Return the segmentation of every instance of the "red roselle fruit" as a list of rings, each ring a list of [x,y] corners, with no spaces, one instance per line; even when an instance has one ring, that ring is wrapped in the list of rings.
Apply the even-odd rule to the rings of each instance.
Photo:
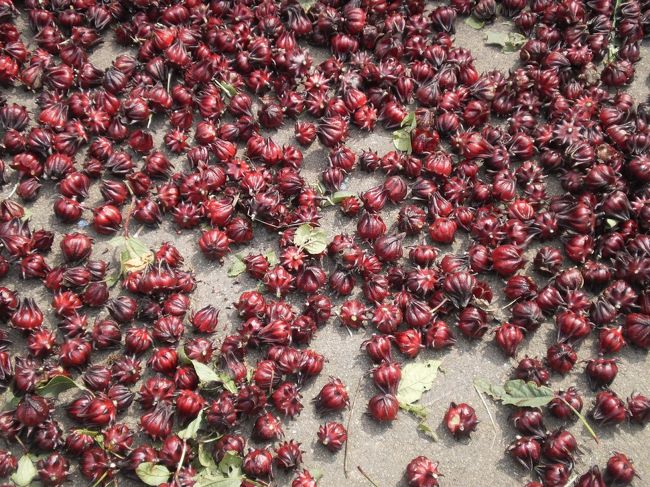
[[[246,475],[248,475],[254,478],[266,478],[270,476],[272,471],[272,463],[273,458],[270,452],[265,449],[251,449],[246,455],[243,460],[242,469]]]
[[[396,397],[392,394],[377,394],[370,399],[368,405],[368,412],[373,419],[382,422],[396,420],[399,409],[399,403]]]
[[[552,415],[560,419],[567,419],[575,416],[572,408],[579,412],[582,412],[583,402],[582,398],[575,387],[571,387],[564,391],[559,391],[553,399],[549,402],[548,407],[549,410]]]
[[[577,442],[575,438],[572,434],[565,430],[560,429],[550,434],[544,439],[543,450],[544,457],[554,461],[571,461],[573,453],[577,450]]]
[[[538,475],[542,481],[544,486],[560,487],[566,485],[569,479],[573,465],[560,462],[555,462],[554,463],[540,464],[536,469]]]
[[[532,381],[539,386],[548,384],[550,377],[550,372],[543,365],[541,361],[535,358],[526,357],[520,361],[514,371],[514,377],[528,382]]]
[[[638,393],[633,393],[627,400],[627,405],[629,416],[631,421],[641,425],[644,425],[650,422],[650,398]]]
[[[347,440],[347,432],[345,428],[341,423],[333,422],[328,422],[322,425],[321,425],[318,431],[318,436],[319,442],[332,452],[337,452],[342,448]]]
[[[521,327],[508,323],[504,323],[495,329],[495,340],[497,344],[506,356],[514,356],[518,345],[523,341],[524,337]]]
[[[578,478],[575,485],[577,487],[606,487],[605,482],[598,466],[593,466],[589,471]]]
[[[593,391],[594,390],[607,387],[612,384],[618,372],[618,367],[615,359],[598,358],[589,360],[585,370],[590,385]]]
[[[521,408],[511,414],[510,421],[517,431],[523,435],[531,435],[537,437],[543,437],[546,433],[546,429],[543,422],[543,416],[540,410],[528,408]]]
[[[346,408],[349,404],[349,396],[346,388],[341,379],[331,378],[329,382],[325,384],[315,399],[317,409],[323,412],[340,411]]]
[[[554,371],[561,374],[565,374],[572,369],[577,360],[577,354],[571,345],[561,342],[553,345],[548,348],[546,357],[548,366]]]
[[[457,439],[470,436],[471,432],[475,430],[478,424],[478,420],[475,413],[474,409],[466,403],[457,404],[452,402],[444,417],[445,424],[450,433]]]
[[[614,424],[619,424],[626,420],[627,414],[624,402],[612,391],[601,391],[596,396],[594,407],[591,413],[592,417],[601,425]]]
[[[634,479],[636,472],[632,462],[627,456],[619,452],[615,452],[612,457],[610,457],[607,463],[605,478],[609,485],[622,486],[631,484]]]
[[[409,487],[437,487],[439,484],[439,477],[443,476],[438,470],[438,463],[433,462],[425,456],[418,456],[409,462],[406,469],[406,477]]]
[[[536,437],[528,436],[518,437],[511,443],[507,449],[507,451],[511,456],[525,467],[531,469],[538,463],[541,457],[542,447],[539,441]]]

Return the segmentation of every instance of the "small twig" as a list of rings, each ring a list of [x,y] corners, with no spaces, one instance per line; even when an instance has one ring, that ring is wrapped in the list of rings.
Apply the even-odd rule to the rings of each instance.
[[[495,422],[491,412],[485,399],[483,395],[478,388],[477,388],[475,384],[473,387],[481,400],[485,408],[492,425],[493,430],[494,434],[493,436],[492,447],[494,446],[494,442],[496,441],[497,433],[496,423]]]
[[[12,197],[15,193],[16,192],[19,185],[19,183],[16,183],[13,187],[11,191],[8,195],[1,197],[4,199],[8,199]]]
[[[362,468],[361,466],[357,466],[358,471],[362,474],[362,476],[366,478],[369,481],[371,485],[375,487],[379,487],[365,472]]]
[[[350,434],[351,422],[355,406],[361,383],[362,377],[360,377],[358,381],[354,395],[351,403],[350,412],[346,428],[347,432],[348,440],[345,442],[344,457],[343,465],[345,478],[348,478],[347,462],[348,456],[348,447],[350,439]]]
[[[183,442],[183,446],[181,455],[174,477],[176,479],[178,479],[178,477],[182,468],[185,458],[187,450],[187,442],[185,439]]]

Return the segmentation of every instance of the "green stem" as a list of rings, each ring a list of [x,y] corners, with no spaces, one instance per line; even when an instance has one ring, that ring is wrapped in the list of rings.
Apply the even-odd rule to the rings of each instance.
[[[589,424],[584,416],[571,405],[571,404],[561,397],[560,396],[560,400],[572,410],[572,411],[579,419],[583,424],[583,425],[591,435],[598,444],[599,442],[599,438],[595,432]]]
[[[92,486],[92,487],[96,487],[101,484],[108,475],[108,469]]]

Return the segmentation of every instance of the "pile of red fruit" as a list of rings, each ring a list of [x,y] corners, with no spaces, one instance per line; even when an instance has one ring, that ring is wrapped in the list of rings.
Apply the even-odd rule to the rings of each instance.
[[[34,464],[42,485],[57,486],[70,479],[77,462],[82,476],[97,485],[136,475],[141,464],[164,466],[162,486],[198,486],[205,445],[214,464],[241,457],[242,486],[268,485],[276,472],[297,470],[303,458],[299,442],[283,439],[282,417],[295,418],[303,408],[301,386],[322,371],[326,357],[307,347],[315,334],[335,316],[344,327],[372,332],[363,347],[374,365],[370,374],[379,392],[368,401],[368,412],[377,422],[397,419],[401,361],[415,359],[423,350],[453,347],[458,335],[473,341],[490,335],[506,357],[512,357],[545,320],[554,319],[558,337],[544,358],[524,356],[512,376],[541,385],[575,368],[579,343],[596,334],[600,353],[584,369],[596,395],[591,417],[600,427],[630,420],[645,426],[650,419],[650,398],[636,393],[625,402],[612,390],[624,346],[650,349],[650,106],[619,90],[633,78],[645,32],[650,32],[650,2],[635,0],[452,0],[449,5],[432,7],[421,0],[320,0],[303,5],[295,0],[105,0],[26,0],[18,10],[11,0],[0,0],[0,83],[33,92],[39,109],[33,114],[10,99],[0,99],[0,183],[14,188],[0,204],[0,276],[42,282],[52,296],[52,324],[26,288],[0,287],[0,381],[14,398],[0,415],[0,436],[13,446],[0,452],[0,476],[11,476],[18,467],[18,445],[41,456]],[[257,291],[244,292],[235,305],[242,322],[217,343],[218,310],[210,306],[190,312],[196,281],[178,250],[167,242],[150,252],[131,248],[118,276],[123,294],[111,296],[109,262],[91,258],[95,238],[125,232],[120,245],[130,245],[129,222],[155,228],[167,217],[179,230],[194,231],[204,258],[222,262],[234,245],[247,245],[258,232],[278,231],[279,260],[250,252],[243,260],[247,274],[261,284]],[[512,412],[512,424],[519,434],[507,452],[540,476],[528,486],[564,486],[570,479],[579,444],[567,430],[546,431],[540,409],[519,408]],[[526,38],[519,50],[520,65],[510,73],[476,71],[470,51],[454,45],[454,24],[468,14],[483,23],[505,15]],[[297,231],[313,232],[332,203],[358,224],[355,235],[336,235],[319,248],[298,243]],[[48,256],[56,236],[53,229],[32,230],[23,204],[37,200],[43,183],[59,192],[53,204],[62,262]],[[630,459],[618,452],[608,461],[604,476],[596,466],[577,480],[580,487],[628,485],[636,475]],[[378,123],[407,142],[382,156],[370,150],[357,154],[346,144],[357,130],[374,130]],[[350,393],[341,379],[331,378],[314,400],[319,411],[340,412],[350,405]],[[301,175],[303,152],[316,138],[329,152],[318,189]],[[468,436],[479,422],[471,405],[452,403],[443,421],[455,438]],[[409,486],[437,486],[442,475],[433,461],[421,456],[407,464]],[[583,398],[571,387],[550,402],[547,413],[564,421],[583,409]],[[63,375],[83,386],[68,405],[41,395],[44,385]],[[333,453],[343,448],[348,434],[341,423],[329,420],[317,431],[318,440]],[[376,173],[384,182],[360,194],[340,193],[350,175],[358,170]],[[94,65],[89,54],[114,41],[125,50],[106,70]],[[265,134],[293,123],[297,145],[279,145]],[[511,302],[509,319],[496,325],[490,306],[497,294]],[[128,411],[139,416],[139,427],[153,442],[136,444],[137,433],[123,421]],[[298,471],[292,487],[316,486],[313,475]],[[151,122],[164,128],[163,147],[155,147]],[[87,206],[92,186],[98,187],[103,202],[92,209]],[[399,208],[396,225],[387,225],[385,208]],[[219,379],[206,388],[201,364]],[[76,231],[86,217],[97,237]],[[446,248],[458,238],[464,245],[455,255]],[[317,64],[309,46],[329,54]],[[502,288],[488,282],[490,273],[506,281]],[[76,425],[63,432],[63,414]],[[259,446],[248,449],[245,430]],[[194,438],[185,432],[197,420]],[[335,296],[345,297],[335,312]]]

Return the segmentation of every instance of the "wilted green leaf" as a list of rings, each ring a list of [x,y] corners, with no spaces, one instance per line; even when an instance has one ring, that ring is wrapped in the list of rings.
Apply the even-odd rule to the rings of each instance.
[[[352,192],[348,191],[338,191],[333,194],[330,198],[331,202],[334,204],[338,204],[340,203],[345,199],[356,195]]]
[[[296,246],[301,248],[313,255],[319,254],[325,251],[327,247],[327,236],[324,230],[318,227],[314,227],[309,224],[302,224],[296,230],[293,242]]]
[[[110,240],[108,243],[115,247],[119,250],[120,260],[120,266],[118,271],[106,281],[108,286],[111,287],[117,283],[123,275],[132,272],[136,272],[144,269],[154,262],[154,254],[144,242],[134,237],[117,236]]]
[[[316,2],[316,0],[299,0],[298,4],[299,3],[301,5],[305,12],[307,12]]]
[[[405,152],[409,154],[412,152],[412,148],[411,137],[410,133],[404,130],[397,130],[393,132],[393,143],[396,149],[402,152]]]
[[[23,217],[22,215],[21,220],[25,222],[26,221],[30,219],[32,217],[33,213],[30,209],[26,208],[23,208],[24,212]]]
[[[157,486],[168,481],[171,473],[165,466],[148,462],[143,462],[136,467],[136,473],[140,480],[147,485],[153,486]]]
[[[526,42],[526,37],[518,33],[512,32],[488,32],[485,39],[485,44],[490,45],[497,45],[501,47],[504,52],[517,52]]]
[[[397,398],[400,403],[411,404],[419,400],[425,391],[430,390],[436,377],[441,361],[435,360],[430,360],[425,362],[416,362],[410,363],[402,368],[402,377],[398,389]]]
[[[25,487],[29,486],[37,475],[37,471],[31,458],[26,454],[18,460],[17,469],[11,477],[11,480],[19,487]]]
[[[201,410],[196,418],[188,424],[188,426],[182,430],[178,431],[178,436],[182,439],[187,440],[192,439],[196,439],[198,432],[202,426],[203,418],[203,411]]]
[[[423,420],[427,418],[428,413],[424,405],[418,404],[408,404],[400,402],[399,404],[400,408],[412,414],[418,418]]]
[[[270,266],[274,266],[278,264],[278,259],[276,254],[274,250],[270,250],[263,254]]]
[[[438,437],[434,430],[425,422],[423,421],[418,424],[417,429],[420,433],[421,432],[427,436],[432,440],[436,442],[438,441]]]
[[[55,376],[46,383],[37,386],[36,391],[39,395],[55,397],[59,394],[70,389],[75,388],[86,389],[69,377],[62,375]]]
[[[473,28],[474,29],[478,30],[482,29],[485,25],[485,22],[480,20],[473,16],[469,17],[465,19],[465,24]]]
[[[234,255],[233,258],[232,263],[230,267],[227,272],[228,277],[235,277],[241,274],[246,271],[246,266],[241,256],[239,255]]]

